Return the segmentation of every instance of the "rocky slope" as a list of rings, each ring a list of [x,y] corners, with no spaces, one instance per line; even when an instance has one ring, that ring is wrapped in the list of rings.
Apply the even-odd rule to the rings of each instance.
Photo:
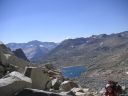
[[[17,57],[18,56],[15,56],[13,52],[10,52],[12,51],[8,48],[2,43],[0,43],[0,77],[1,77],[7,73],[12,71],[16,70],[20,72],[23,72],[24,68],[28,65],[29,65],[29,62],[26,61]]]
[[[111,79],[124,83],[128,84],[127,80],[128,76],[126,73],[127,71],[128,73],[128,31],[127,31],[119,33],[108,35],[104,34],[98,35],[94,35],[90,37],[86,38],[69,39],[64,41],[50,53],[46,56],[45,60],[42,61],[43,65],[44,64],[48,63],[56,65],[57,67],[70,66],[79,65],[83,65],[87,67],[88,69],[87,73],[82,76],[82,77],[78,79],[78,81],[83,83],[80,83],[85,85],[88,84],[90,85],[87,85],[93,87],[95,84],[95,87],[100,86],[102,86],[100,82]]]
[[[27,67],[24,73],[25,74],[20,73],[16,71],[14,71],[6,75],[2,78],[0,80],[0,90],[1,96],[98,96],[98,95],[95,91],[91,91],[91,90],[87,88],[83,88],[78,84],[75,82],[68,80],[65,79],[61,74],[54,66],[49,64],[50,65],[46,65],[42,67],[44,68],[34,67],[30,67],[32,66]]]
[[[45,60],[42,61],[43,63],[48,62],[54,64],[58,64],[58,66],[62,66],[77,65],[84,65],[89,68],[96,68],[103,67],[104,65],[105,69],[107,66],[107,68],[112,65],[113,66],[117,64],[115,63],[120,63],[121,61],[127,57],[128,47],[128,32],[125,32],[121,33],[108,35],[104,34],[90,37],[89,38],[85,38],[69,39],[64,41],[53,50],[46,56]]]
[[[33,41],[31,41],[27,43],[11,43],[5,44],[10,48],[12,49],[10,50],[14,50],[13,51],[17,49],[21,48],[27,57],[31,62],[35,62],[39,60],[43,57],[48,53],[50,52],[48,51],[50,51],[57,46],[57,44],[52,42],[43,42],[35,40]]]

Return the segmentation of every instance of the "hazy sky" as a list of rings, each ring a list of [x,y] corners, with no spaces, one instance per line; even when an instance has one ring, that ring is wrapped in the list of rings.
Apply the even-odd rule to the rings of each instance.
[[[27,42],[33,40],[48,41],[59,42],[67,38],[86,37],[97,34],[105,33],[108,34],[124,31],[128,30],[128,0],[0,0],[0,41],[3,41],[4,43],[15,42]]]

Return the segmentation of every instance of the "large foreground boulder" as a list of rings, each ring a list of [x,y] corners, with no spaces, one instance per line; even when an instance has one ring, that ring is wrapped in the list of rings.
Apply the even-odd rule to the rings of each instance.
[[[52,85],[51,82],[52,79],[49,77],[48,73],[44,71],[40,68],[34,67],[26,67],[26,69],[24,75],[31,78],[32,80],[32,88],[37,89],[47,90],[51,88]]]
[[[8,61],[7,63],[9,57],[12,56],[10,54],[6,54],[1,51],[3,51],[0,47],[0,78],[4,76],[7,72],[8,71],[10,71],[6,69],[9,67]],[[1,48],[1,44],[0,46]]]
[[[76,83],[72,81],[65,81],[60,85],[60,89],[63,91],[69,91],[73,88],[79,88],[79,85]]]
[[[16,94],[15,96],[63,96],[56,93],[46,91],[35,89],[27,88],[23,90]]]
[[[13,96],[14,94],[15,93],[19,91],[24,89],[25,88],[30,88],[32,83],[31,79],[18,72],[15,71],[7,75],[1,79],[0,80],[0,96]]]

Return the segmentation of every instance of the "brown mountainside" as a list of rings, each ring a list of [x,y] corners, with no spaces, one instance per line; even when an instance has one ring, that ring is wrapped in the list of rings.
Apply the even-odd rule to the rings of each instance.
[[[90,69],[93,68],[97,68],[101,67],[103,68],[114,67],[115,65],[122,66],[122,61],[124,62],[127,56],[128,50],[128,31],[120,33],[116,34],[106,35],[105,34],[94,36],[88,38],[84,38],[70,39],[64,41],[50,53],[46,56],[46,58],[41,62],[44,63],[51,63],[58,66],[62,66],[79,65],[84,65]]]
[[[84,38],[70,39],[64,41],[57,47],[48,55],[46,57],[42,62],[43,64],[48,63],[56,65],[58,67],[70,66],[79,65],[85,65],[83,66],[87,67],[88,71],[79,78],[76,80],[80,82],[82,86],[86,86],[90,87],[94,89],[98,87],[96,86],[103,87],[105,81],[111,79],[119,82],[128,86],[128,80],[127,82],[128,74],[126,74],[128,71],[128,31],[109,35],[103,34],[99,35],[95,35],[88,38]]]

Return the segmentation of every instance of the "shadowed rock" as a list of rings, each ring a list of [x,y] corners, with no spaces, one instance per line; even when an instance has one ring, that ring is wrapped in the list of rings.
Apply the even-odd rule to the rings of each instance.
[[[20,48],[18,49],[17,49],[14,51],[13,52],[16,56],[24,60],[29,61],[25,55],[21,48]]]

